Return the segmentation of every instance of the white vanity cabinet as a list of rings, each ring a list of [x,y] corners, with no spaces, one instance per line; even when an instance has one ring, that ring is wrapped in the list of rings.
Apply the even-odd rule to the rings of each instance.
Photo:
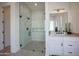
[[[48,39],[46,45],[47,45],[47,49],[46,47],[48,54],[49,55],[53,55],[66,56],[79,56],[79,37],[69,37],[65,36],[67,37],[59,36],[61,37],[50,37],[49,41]]]

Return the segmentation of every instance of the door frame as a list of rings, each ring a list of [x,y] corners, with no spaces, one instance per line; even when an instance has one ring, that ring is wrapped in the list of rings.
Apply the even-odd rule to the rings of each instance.
[[[0,6],[2,10],[2,17],[1,15],[2,18],[3,30],[2,34],[3,32],[3,43],[2,41],[3,45],[3,49],[7,48],[6,47],[5,40],[5,24],[6,26],[5,21],[4,16],[5,18],[4,13],[4,8],[8,6],[10,7],[10,13],[11,11],[11,6],[9,5],[2,5],[4,6]],[[11,51],[11,38],[10,40],[10,53]],[[10,15],[10,17],[11,17],[11,16]]]

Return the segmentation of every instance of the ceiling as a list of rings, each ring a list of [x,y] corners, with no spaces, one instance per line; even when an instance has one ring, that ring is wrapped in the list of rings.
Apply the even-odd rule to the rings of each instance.
[[[26,2],[26,4],[32,11],[41,10],[45,10],[45,3],[43,2]],[[35,3],[37,3],[37,6],[35,6]]]

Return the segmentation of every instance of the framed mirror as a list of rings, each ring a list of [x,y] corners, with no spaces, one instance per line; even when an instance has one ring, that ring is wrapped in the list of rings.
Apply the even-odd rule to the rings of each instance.
[[[63,34],[69,32],[70,32],[70,23],[68,23],[68,12],[64,12],[60,13],[50,13],[49,17],[50,19],[49,34],[52,33],[59,34]]]

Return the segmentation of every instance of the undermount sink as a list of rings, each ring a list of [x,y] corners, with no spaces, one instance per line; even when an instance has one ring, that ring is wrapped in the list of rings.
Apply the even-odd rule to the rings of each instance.
[[[68,33],[65,32],[55,32],[56,35],[64,35]]]

